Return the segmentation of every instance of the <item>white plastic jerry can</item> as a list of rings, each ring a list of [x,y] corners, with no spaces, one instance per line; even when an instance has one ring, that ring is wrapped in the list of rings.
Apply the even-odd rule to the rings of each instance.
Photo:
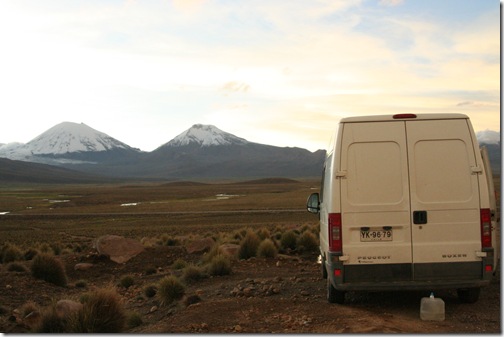
[[[428,321],[444,321],[445,317],[445,305],[444,301],[440,298],[435,298],[433,293],[431,293],[430,297],[424,297],[421,299],[420,316],[421,320]]]

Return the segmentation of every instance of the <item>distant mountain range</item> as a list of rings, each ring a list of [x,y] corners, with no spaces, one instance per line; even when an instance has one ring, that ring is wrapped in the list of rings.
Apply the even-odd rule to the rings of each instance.
[[[183,179],[223,179],[281,177],[319,177],[325,155],[325,151],[320,150],[313,153],[301,148],[278,147],[250,142],[244,139],[223,131],[214,126],[197,124],[151,152],[143,152],[115,139],[84,124],[65,122],[53,127],[26,144],[19,143],[0,145],[0,157],[21,161],[53,165],[98,176],[107,176],[115,178],[160,179],[178,180]]]
[[[34,181],[45,180],[49,182],[78,182],[101,181],[108,179],[162,179],[166,180],[209,179],[253,179],[269,177],[300,178],[320,176],[325,156],[325,150],[313,152],[304,149],[292,147],[278,147],[251,142],[221,130],[211,125],[196,124],[176,137],[151,152],[143,152],[86,125],[68,122],[63,122],[51,128],[26,144],[16,143],[0,144],[0,165],[0,181]],[[478,142],[488,148],[493,171],[500,174],[501,165],[500,132],[486,130],[477,133]]]

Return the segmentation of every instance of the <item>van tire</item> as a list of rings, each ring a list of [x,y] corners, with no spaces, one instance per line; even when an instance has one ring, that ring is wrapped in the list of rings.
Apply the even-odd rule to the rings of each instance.
[[[322,277],[323,279],[327,279],[328,278],[328,274],[327,272],[325,258],[322,257],[321,263],[321,267]]]
[[[460,301],[464,303],[474,303],[478,301],[480,293],[481,288],[467,288],[463,289],[457,289],[457,294],[459,298]]]
[[[332,284],[330,278],[327,278],[327,299],[329,303],[332,303],[343,304],[345,299],[345,292],[341,291],[335,289]]]

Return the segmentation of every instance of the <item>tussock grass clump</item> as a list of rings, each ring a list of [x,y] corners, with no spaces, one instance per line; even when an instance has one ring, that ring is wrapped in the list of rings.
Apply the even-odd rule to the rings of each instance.
[[[127,316],[120,297],[113,288],[104,288],[90,292],[81,309],[69,319],[67,332],[78,333],[117,333],[122,332],[125,326]]]
[[[157,292],[157,286],[152,284],[150,285],[145,286],[143,290],[146,297],[151,298],[155,296]]]
[[[202,258],[202,262],[204,263],[208,263],[215,257],[224,254],[219,244],[215,244],[209,252],[204,254]]]
[[[7,270],[10,272],[27,272],[29,271],[27,267],[24,265],[18,262],[12,262],[7,265]]]
[[[87,286],[87,282],[84,280],[79,280],[75,283],[75,287],[80,288],[86,288]]]
[[[238,257],[241,259],[248,259],[256,256],[257,250],[260,243],[260,240],[257,234],[251,230],[248,230],[247,233],[244,238],[241,242],[239,251],[238,252]]]
[[[8,244],[3,247],[1,254],[2,252],[2,263],[7,263],[15,261],[18,261],[23,259],[23,254],[21,250],[18,246],[12,244]]]
[[[33,332],[38,333],[69,333],[69,327],[68,322],[66,317],[61,317],[57,312],[54,304],[49,307],[41,310],[41,318],[38,325],[33,328]]]
[[[139,326],[143,324],[142,316],[138,313],[136,312],[130,313],[127,319],[127,326],[130,328],[134,328]]]
[[[261,240],[264,240],[270,238],[271,235],[269,229],[265,227],[261,227],[257,232],[257,234]]]
[[[180,258],[173,262],[172,267],[173,269],[178,270],[185,268],[187,266],[187,262],[184,260]]]
[[[299,237],[297,242],[297,246],[300,251],[313,252],[318,250],[319,243],[317,238],[313,233],[309,231],[305,231]]]
[[[257,251],[257,255],[258,257],[269,258],[273,258],[277,256],[278,252],[277,248],[271,239],[264,239],[260,244]]]
[[[33,260],[33,259],[39,252],[39,251],[33,248],[30,248],[26,250],[23,256],[26,261],[28,261]]]
[[[31,265],[31,269],[32,275],[36,278],[41,279],[59,286],[67,286],[67,277],[65,269],[62,262],[57,258],[52,255],[45,253],[41,253],[36,256],[33,260]]]
[[[9,308],[1,304],[0,305],[0,315],[5,315],[10,312]]]
[[[125,288],[127,289],[133,285],[134,285],[135,282],[133,277],[131,275],[128,275],[124,276],[120,279],[119,284],[120,286]]]
[[[228,275],[230,274],[232,270],[231,265],[229,258],[223,255],[216,255],[210,262],[208,265],[208,273],[213,276],[219,276]]]
[[[295,231],[291,230],[288,231],[283,233],[280,239],[281,246],[282,248],[288,250],[286,249],[294,250],[296,249],[297,237],[297,235]]]
[[[177,277],[173,276],[167,276],[160,280],[158,287],[157,295],[162,305],[168,305],[175,301],[180,300],[185,294],[186,287]]]
[[[152,275],[157,273],[157,271],[156,267],[152,266],[148,266],[150,267],[147,267],[145,271],[145,275]]]
[[[183,269],[182,278],[185,282],[192,282],[200,280],[204,278],[205,276],[203,271],[200,267],[190,264],[192,265],[188,265]]]
[[[30,314],[36,312],[40,311],[40,306],[39,308],[38,304],[33,301],[30,300],[22,305],[20,309],[20,310],[22,317],[25,317]]]
[[[49,244],[44,242],[39,245],[38,250],[42,253],[47,253],[45,254],[53,253],[53,250]]]

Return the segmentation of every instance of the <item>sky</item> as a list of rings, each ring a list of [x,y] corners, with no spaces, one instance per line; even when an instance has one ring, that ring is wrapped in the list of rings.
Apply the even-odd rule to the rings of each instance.
[[[300,147],[313,151],[326,148],[342,117],[403,113],[463,113],[469,116],[476,131],[500,129],[500,2],[496,0],[235,0],[0,0],[0,143],[19,142],[26,143],[55,125],[65,121],[83,123],[140,150],[151,151],[169,141],[195,124],[210,124],[249,141],[276,146]]]

